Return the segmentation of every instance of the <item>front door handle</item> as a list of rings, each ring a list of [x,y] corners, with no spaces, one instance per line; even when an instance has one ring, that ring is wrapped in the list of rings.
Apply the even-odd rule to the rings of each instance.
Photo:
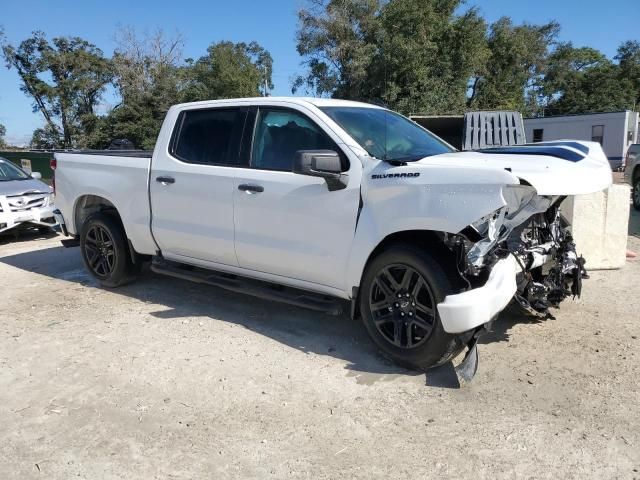
[[[156,177],[156,181],[163,184],[164,185],[171,184],[175,183],[175,179],[173,177],[163,176],[158,176],[160,177]]]
[[[250,194],[255,193],[260,193],[264,191],[264,187],[260,185],[250,184],[242,184],[238,186],[239,191],[244,191]]]

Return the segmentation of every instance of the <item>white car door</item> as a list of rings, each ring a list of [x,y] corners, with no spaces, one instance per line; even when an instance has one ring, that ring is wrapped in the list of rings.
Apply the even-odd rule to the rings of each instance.
[[[195,108],[182,111],[177,119],[169,147],[166,151],[156,152],[153,161],[150,183],[150,195],[152,210],[152,232],[165,257],[176,261],[203,260],[231,266],[238,266],[234,248],[233,193],[235,167],[238,161],[240,141],[248,109],[238,107]]]
[[[348,288],[344,283],[346,265],[353,239],[359,209],[361,164],[355,157],[350,159],[336,140],[336,136],[320,127],[312,112],[280,107],[259,107],[252,142],[249,168],[237,169],[234,192],[235,246],[240,267],[336,288]],[[300,150],[334,150],[341,154],[345,173],[349,176],[348,185],[344,189],[329,191],[325,179],[292,173],[294,153]]]

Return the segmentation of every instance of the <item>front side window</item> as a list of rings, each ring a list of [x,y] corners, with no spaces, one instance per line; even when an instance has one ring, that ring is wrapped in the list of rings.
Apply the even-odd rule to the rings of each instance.
[[[381,160],[394,161],[414,161],[429,156],[450,152],[454,150],[437,137],[403,116],[391,111],[378,108],[356,107],[324,107],[320,109],[345,130],[371,156]]]
[[[31,178],[28,174],[7,160],[0,158],[0,181],[25,180]]]
[[[295,111],[280,109],[267,109],[261,108],[258,113],[252,151],[252,167],[259,169],[291,171],[296,152],[302,150],[332,150],[337,151],[337,147],[330,137],[315,124],[305,116]]]
[[[223,165],[234,163],[234,156],[231,151],[234,135],[240,113],[238,109],[209,109],[205,110],[190,110],[184,111],[177,124],[179,129],[176,133],[172,154],[181,160],[189,163]]]

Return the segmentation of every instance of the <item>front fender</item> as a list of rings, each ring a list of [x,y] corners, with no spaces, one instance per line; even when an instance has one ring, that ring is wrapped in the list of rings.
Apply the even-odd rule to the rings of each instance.
[[[506,205],[502,190],[505,185],[519,184],[519,180],[509,172],[501,170],[448,168],[444,167],[409,165],[394,167],[378,164],[364,174],[362,192],[363,206],[356,230],[347,272],[347,287],[359,286],[363,271],[372,252],[389,235],[405,231],[419,230],[456,233],[486,215]],[[380,179],[381,169],[386,176]],[[402,176],[403,172],[414,175]]]

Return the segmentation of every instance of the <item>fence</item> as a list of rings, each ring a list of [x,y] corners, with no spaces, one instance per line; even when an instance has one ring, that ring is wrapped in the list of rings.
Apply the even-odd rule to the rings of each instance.
[[[0,151],[0,156],[20,166],[21,166],[21,160],[29,160],[31,163],[31,170],[35,172],[40,172],[42,176],[43,180],[50,181],[53,176],[53,172],[50,167],[50,161],[53,157],[53,152],[41,152],[19,151]]]

